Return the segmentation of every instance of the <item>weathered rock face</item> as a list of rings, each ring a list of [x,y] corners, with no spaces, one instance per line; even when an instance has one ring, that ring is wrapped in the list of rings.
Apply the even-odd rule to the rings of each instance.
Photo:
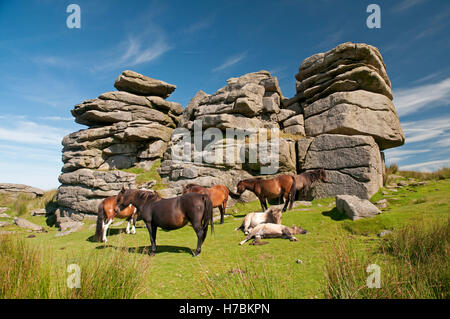
[[[20,194],[25,194],[33,198],[41,196],[44,194],[44,191],[40,189],[26,185],[21,184],[1,183],[0,184],[0,194],[6,194],[10,196],[16,196]]]
[[[274,129],[279,130],[283,121],[290,120],[289,126],[301,126],[300,131],[304,133],[303,118],[294,118],[297,113],[291,110],[281,108],[281,100],[282,94],[276,78],[271,76],[268,71],[260,71],[227,80],[227,85],[211,95],[199,91],[189,104],[181,118],[180,126],[189,130],[187,139],[183,138],[183,133],[174,132],[161,165],[160,173],[169,186],[181,191],[182,186],[188,183],[197,183],[208,186],[219,183],[224,184],[233,189],[240,180],[261,174],[262,168],[269,168],[271,163],[276,162],[280,165],[273,174],[284,172],[295,172],[296,168],[295,142],[292,138],[279,135],[277,139],[272,139],[267,136],[263,137],[257,137],[261,129]],[[201,146],[195,146],[194,134],[207,134],[209,128],[219,129],[220,136],[212,139],[204,138]],[[243,140],[226,134],[229,129],[244,133]],[[172,158],[172,154],[186,154],[186,150],[191,150],[191,155],[181,160]],[[238,154],[242,154],[242,161],[236,161]],[[254,161],[249,161],[251,154],[256,154]],[[253,198],[250,194],[245,193],[244,197]],[[267,150],[267,154],[262,154],[260,149]]]
[[[164,100],[176,89],[174,85],[125,70],[116,81],[117,92],[109,92],[75,106],[72,112],[76,122],[90,127],[66,136],[63,141],[63,165],[58,200],[61,206],[57,214],[61,220],[82,213],[96,213],[98,203],[105,197],[115,195],[123,185],[135,188],[135,175],[114,170],[135,167],[149,168],[155,161],[162,159],[159,172],[168,188],[160,193],[165,197],[171,197],[181,193],[182,186],[188,183],[196,183],[206,186],[222,183],[234,190],[239,180],[256,176],[272,177],[280,173],[293,173],[323,168],[328,172],[329,182],[316,184],[311,190],[309,197],[325,197],[348,194],[367,199],[381,187],[385,170],[382,150],[404,144],[404,135],[394,106],[391,86],[381,54],[375,47],[364,44],[344,43],[327,52],[316,54],[304,60],[299,69],[296,86],[297,94],[290,99],[283,96],[276,77],[265,70],[227,79],[227,85],[211,95],[199,90],[184,111],[180,104]],[[256,199],[250,192],[244,192],[243,200]],[[150,181],[145,187],[149,188],[156,182]]]
[[[327,133],[353,135],[368,135],[374,137],[380,148],[385,149],[402,145],[405,138],[394,106],[392,102],[393,97],[391,86],[381,54],[375,47],[364,44],[356,44],[347,42],[325,53],[319,53],[303,61],[296,76],[297,81],[297,97],[302,103],[304,111],[305,132],[307,136],[315,136]]]
[[[134,174],[110,170],[126,169],[134,166],[148,168],[156,161],[161,159],[166,149],[173,129],[177,126],[179,118],[184,109],[180,104],[164,100],[176,87],[167,83],[149,78],[131,71],[124,71],[114,84],[120,91],[103,93],[96,99],[87,100],[75,106],[72,112],[76,122],[90,127],[65,136],[62,142],[64,147],[62,158],[64,164],[60,178],[61,185],[58,192],[58,200],[61,216],[70,216],[74,214],[97,213],[97,207],[100,201],[106,197],[116,195],[120,190],[122,186],[136,187]]]
[[[165,82],[147,77],[135,72],[128,70],[126,70],[118,77],[114,85],[119,91],[124,91],[139,95],[150,96],[159,96],[163,98],[167,98],[176,88],[176,86]]]
[[[367,198],[376,193],[383,183],[383,164],[380,151],[373,138],[369,136],[349,136],[333,134],[325,134],[317,137],[298,141],[298,165],[305,171],[323,168],[328,172],[328,183],[316,183],[311,192],[311,196],[316,198],[333,196],[341,194],[348,194],[357,196],[361,198]]]
[[[373,136],[382,149],[393,147],[403,144],[404,140],[403,132],[396,112],[392,101],[383,95],[361,90],[349,92],[340,92],[334,93],[325,98],[316,101],[305,108],[305,131],[308,136],[316,136],[325,133],[332,133],[353,135],[357,134]]]

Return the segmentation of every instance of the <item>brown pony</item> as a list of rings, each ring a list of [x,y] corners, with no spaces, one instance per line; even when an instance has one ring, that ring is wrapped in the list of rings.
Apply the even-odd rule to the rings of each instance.
[[[306,197],[307,193],[311,188],[313,184],[317,181],[328,182],[328,175],[326,171],[322,168],[320,169],[314,170],[302,173],[294,176],[296,184],[296,192],[300,191],[302,191],[304,197]],[[294,196],[296,197],[297,196],[297,192]]]
[[[126,233],[129,234],[130,232],[130,220],[132,224],[131,234],[136,234],[135,226],[138,215],[137,208],[131,204],[126,207],[122,210],[116,211],[117,201],[117,196],[112,196],[105,199],[99,204],[98,209],[97,223],[95,237],[96,240],[99,241],[107,242],[106,234],[108,228],[111,224],[115,217],[127,220],[128,224],[127,223]],[[154,194],[161,199],[157,193]]]
[[[285,212],[290,202],[289,209],[292,209],[292,206],[295,199],[296,185],[294,177],[289,175],[280,175],[274,178],[265,180],[260,178],[248,179],[240,181],[237,186],[237,192],[240,196],[246,189],[252,192],[257,196],[261,203],[262,211],[266,211],[268,207],[265,199],[279,198],[279,204],[284,196],[285,204],[281,212]]]
[[[218,207],[221,215],[220,224],[223,224],[226,207],[229,194],[233,198],[237,199],[241,196],[234,193],[229,190],[229,188],[224,185],[218,184],[220,185],[215,185],[211,187],[204,187],[200,185],[191,183],[184,186],[183,188],[182,195],[190,192],[195,193],[204,194],[208,195],[211,201],[214,208]]]
[[[209,224],[211,222],[211,231],[213,231],[213,210],[211,201],[208,195],[193,193],[188,193],[177,197],[157,200],[153,195],[149,195],[149,191],[137,190],[122,190],[117,196],[117,201],[116,212],[131,204],[137,208],[140,216],[144,221],[147,227],[149,233],[152,248],[150,254],[151,256],[155,254],[156,248],[156,238],[157,228],[159,227],[165,230],[172,230],[182,228],[190,222],[197,235],[197,248],[194,254],[196,257],[201,251],[201,247],[206,237]]]

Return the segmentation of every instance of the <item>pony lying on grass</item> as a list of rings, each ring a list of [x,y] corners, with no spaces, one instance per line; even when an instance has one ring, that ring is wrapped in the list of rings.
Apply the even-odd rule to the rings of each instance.
[[[282,208],[271,207],[264,212],[253,212],[246,215],[240,227],[236,228],[235,230],[243,229],[246,236],[252,229],[260,224],[266,223],[281,224],[282,212]]]
[[[243,241],[240,242],[239,245],[242,245],[249,240],[254,237],[257,243],[261,238],[287,238],[291,241],[298,241],[293,235],[298,234],[306,234],[307,231],[298,226],[292,225],[292,227],[289,227],[282,225],[270,223],[265,223],[259,225],[252,229],[252,230]]]

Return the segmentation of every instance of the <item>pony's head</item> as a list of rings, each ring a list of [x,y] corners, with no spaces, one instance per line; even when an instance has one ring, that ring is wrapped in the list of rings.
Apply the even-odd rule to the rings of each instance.
[[[237,194],[241,195],[246,189],[246,182],[247,181],[244,180],[240,181],[237,185]]]
[[[271,207],[270,209],[269,207],[270,214],[272,215],[273,219],[277,224],[281,224],[282,213],[282,209],[280,208],[275,207]]]
[[[115,209],[116,213],[118,213],[123,209],[131,204],[132,204],[131,201],[129,194],[129,190],[128,189],[127,191],[123,185],[122,188],[120,192],[116,195],[116,205]]]
[[[187,194],[185,193],[191,192],[191,190],[192,188],[201,186],[197,184],[189,183],[191,184],[188,184],[184,185],[182,190],[182,194]]]
[[[328,182],[328,176],[327,171],[323,168],[322,167],[319,171],[319,176],[320,180],[324,182]]]
[[[291,228],[291,232],[294,234],[306,234],[307,232],[307,231],[298,226],[297,226],[293,224]]]

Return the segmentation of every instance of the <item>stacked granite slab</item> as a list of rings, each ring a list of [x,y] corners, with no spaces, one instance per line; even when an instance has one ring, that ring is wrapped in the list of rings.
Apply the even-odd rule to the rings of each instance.
[[[58,193],[58,201],[62,211],[66,211],[68,215],[79,213],[96,213],[98,204],[103,198],[117,194],[122,186],[135,187],[135,175],[118,170],[134,167],[150,168],[154,162],[161,159],[166,149],[173,129],[177,126],[179,118],[184,109],[180,104],[165,100],[177,87],[168,83],[147,77],[132,71],[124,71],[117,79],[114,85],[119,91],[103,93],[98,98],[85,101],[75,106],[71,112],[77,123],[90,127],[65,136],[62,142],[64,147],[62,157],[64,165],[59,179],[61,183]]]
[[[297,82],[297,95],[292,99],[299,103],[303,110],[306,139],[299,140],[297,144],[299,171],[324,168],[329,172],[330,182],[319,184],[312,189],[310,197],[325,197],[343,194],[357,195],[361,198],[370,198],[382,185],[384,170],[384,156],[380,150],[403,145],[405,138],[395,108],[392,102],[393,96],[385,65],[377,48],[366,44],[358,44],[346,42],[327,52],[316,54],[303,61],[296,76]]]
[[[294,111],[280,109],[282,93],[276,77],[272,77],[268,71],[260,71],[227,80],[227,85],[210,95],[200,91],[194,96],[181,117],[179,127],[189,130],[190,140],[183,139],[183,133],[173,132],[172,138],[161,165],[160,173],[169,186],[178,190],[186,183],[196,183],[207,186],[219,183],[224,184],[233,189],[239,180],[262,174],[260,168],[270,166],[270,159],[277,160],[258,153],[256,162],[249,163],[249,150],[260,145],[249,137],[244,148],[232,137],[226,137],[227,130],[232,129],[244,131],[254,137],[263,129],[273,129],[279,131],[283,121],[295,115]],[[277,172],[296,172],[295,147],[295,139],[279,135],[279,150],[276,154],[279,158],[279,168]],[[201,129],[197,126],[197,132],[206,133],[211,127],[220,130],[223,134],[223,138],[204,141],[202,147],[196,148],[194,138],[196,128],[195,123],[201,123]],[[239,154],[245,152],[245,163],[228,162],[226,156],[230,154]],[[274,139],[266,138],[259,138],[262,145],[266,145],[269,153],[277,147]],[[191,149],[192,157],[181,160],[172,158],[172,151],[176,154],[183,153],[183,149]],[[223,155],[208,161],[204,160],[219,149]],[[196,162],[194,156],[201,159]]]

